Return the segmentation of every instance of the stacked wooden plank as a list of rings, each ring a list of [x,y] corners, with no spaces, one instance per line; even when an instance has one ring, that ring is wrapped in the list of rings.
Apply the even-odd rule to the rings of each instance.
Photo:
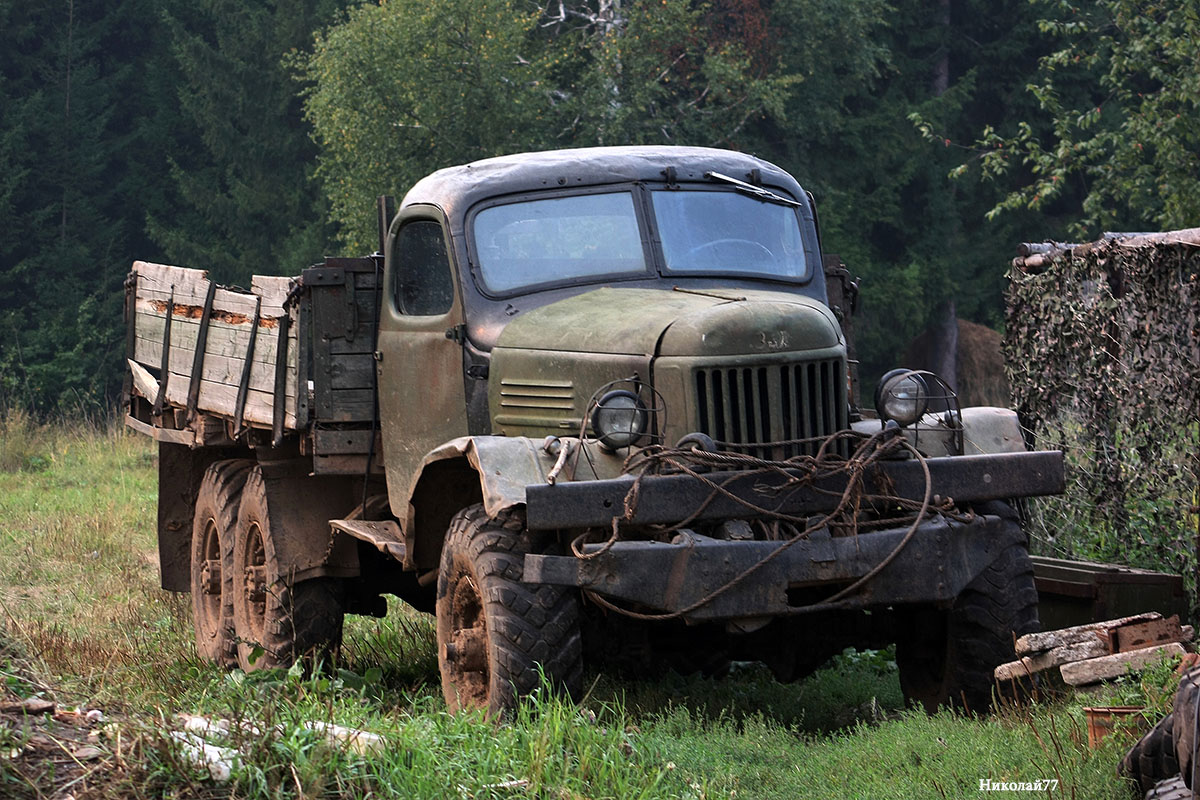
[[[131,369],[135,391],[153,402],[161,399],[161,405],[195,409],[235,420],[240,389],[245,384],[241,423],[263,427],[275,427],[275,409],[284,411],[283,428],[297,428],[298,326],[293,323],[285,306],[292,278],[254,275],[251,292],[241,292],[213,285],[206,271],[137,261],[132,267],[136,279]],[[280,350],[284,349],[285,373],[276,371]],[[277,402],[276,387],[281,383],[284,389],[284,402]],[[204,341],[203,354],[197,358],[197,342]],[[170,341],[166,360],[163,356],[164,343]],[[250,363],[248,376],[243,374],[247,359]],[[200,375],[191,374],[199,364]]]
[[[1191,626],[1181,626],[1177,615],[1165,619],[1157,611],[1143,614],[1052,631],[1029,634],[1017,639],[1015,649],[1019,659],[996,668],[995,676],[998,681],[1016,680],[1057,667],[1065,683],[1074,686],[1083,686],[1118,677],[1131,671],[1144,668],[1164,657],[1184,654],[1182,643],[1192,641],[1195,632]]]

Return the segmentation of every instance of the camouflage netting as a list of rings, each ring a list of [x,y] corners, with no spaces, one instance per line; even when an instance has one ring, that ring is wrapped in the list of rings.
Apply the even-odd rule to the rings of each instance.
[[[1062,448],[1067,454],[1067,495],[1029,504],[1035,550],[1048,555],[1106,561],[1183,574],[1195,601],[1198,487],[1200,483],[1200,229],[1169,233],[1107,239],[1086,245],[1022,246],[1025,257],[1014,260],[1007,298],[1006,362],[1016,407],[1039,448]]]

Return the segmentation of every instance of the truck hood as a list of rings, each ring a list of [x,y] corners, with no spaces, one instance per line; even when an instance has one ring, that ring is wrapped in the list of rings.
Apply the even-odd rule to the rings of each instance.
[[[652,356],[729,355],[806,350],[833,346],[842,342],[841,331],[831,311],[820,302],[794,293],[757,290],[667,291],[659,289],[601,288],[538,308],[510,321],[501,334],[497,345],[506,348],[589,353]]]

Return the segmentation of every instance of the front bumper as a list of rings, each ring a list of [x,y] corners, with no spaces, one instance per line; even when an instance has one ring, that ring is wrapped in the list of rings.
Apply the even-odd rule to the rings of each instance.
[[[1026,541],[1016,521],[983,514],[966,524],[935,516],[923,522],[893,560],[868,582],[837,602],[824,601],[871,571],[901,545],[908,527],[834,538],[824,529],[796,542],[719,540],[682,530],[674,542],[618,541],[597,557],[527,555],[523,580],[585,589],[625,606],[654,613],[682,613],[687,621],[725,620],[759,616],[784,616],[820,611],[858,609],[912,603],[949,603],[1008,546]],[[610,528],[614,516],[622,517],[622,526],[746,518],[747,506],[723,495],[713,498],[711,486],[687,475],[643,477],[635,507],[626,511],[625,502],[633,477],[527,487],[527,524],[531,529]],[[953,498],[958,504],[1061,493],[1064,481],[1061,452],[1042,452],[927,459],[932,494]],[[800,517],[833,510],[845,485],[836,482],[777,492],[786,476],[769,473],[714,473],[704,476],[730,493],[776,512]],[[925,493],[925,473],[916,461],[883,462],[864,475],[864,487],[918,500]],[[780,553],[742,579],[743,573],[781,548]],[[584,552],[597,552],[601,545],[588,545]]]
[[[733,581],[737,581],[683,617],[691,622],[762,616],[781,616],[823,611],[856,609],[912,603],[949,603],[1009,545],[1026,541],[1016,522],[993,516],[978,516],[972,523],[963,524],[936,517],[921,524],[913,537],[887,567],[851,595],[835,603],[819,602],[868,573],[898,546],[908,529],[895,529],[836,538],[821,530],[789,547],[739,582],[735,579],[786,543],[762,541],[724,541],[685,532],[676,544],[651,541],[621,541],[594,559],[581,559],[571,556],[526,555],[523,579],[527,582],[571,586],[594,592],[622,605],[662,614],[687,609]],[[584,551],[595,552],[601,545],[589,545]]]
[[[705,475],[706,483],[685,474],[647,476],[642,479],[635,508],[627,516],[624,505],[636,479],[632,476],[601,480],[585,480],[526,486],[526,522],[531,531],[596,527],[610,529],[614,515],[621,517],[623,526],[747,518],[747,506],[725,495],[740,497],[772,512],[797,516],[827,513],[836,507],[846,483],[844,476],[833,476],[798,487],[784,488],[789,476],[804,477],[797,469],[778,472],[715,472]],[[931,495],[952,499],[959,504],[1058,494],[1065,488],[1062,451],[1027,452],[931,458],[924,460],[929,470]],[[925,473],[915,459],[878,462],[863,473],[863,485],[865,490],[919,501],[925,494]],[[713,495],[713,484],[720,485],[726,494]]]

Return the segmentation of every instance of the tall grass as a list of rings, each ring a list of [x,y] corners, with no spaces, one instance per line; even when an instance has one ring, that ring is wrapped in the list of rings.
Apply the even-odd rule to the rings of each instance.
[[[1080,701],[1014,709],[988,721],[904,712],[893,665],[885,654],[847,654],[800,685],[777,685],[761,667],[740,664],[723,680],[674,676],[633,683],[592,674],[588,696],[578,705],[541,693],[504,726],[471,714],[450,716],[440,696],[431,619],[397,602],[386,619],[350,618],[340,664],[314,677],[283,669],[244,675],[203,664],[193,656],[189,598],[159,590],[155,538],[155,455],[151,443],[110,423],[40,426],[11,416],[5,421],[4,452],[26,453],[0,473],[0,673],[10,694],[52,693],[62,704],[102,708],[115,723],[100,739],[108,754],[80,797],[302,798],[367,797],[456,798],[901,798],[978,797],[978,780],[1058,779],[1062,788],[1054,797],[1111,798],[1126,796],[1113,768],[1134,734],[1120,735],[1098,750],[1087,749]],[[180,727],[180,712],[231,721],[231,733],[213,743],[237,752],[229,782],[216,784],[207,770],[192,763],[166,731]],[[28,764],[0,749],[0,796],[55,797],[55,786],[30,787]],[[332,744],[305,723],[328,722],[376,733],[385,741],[380,752],[358,753]]]

